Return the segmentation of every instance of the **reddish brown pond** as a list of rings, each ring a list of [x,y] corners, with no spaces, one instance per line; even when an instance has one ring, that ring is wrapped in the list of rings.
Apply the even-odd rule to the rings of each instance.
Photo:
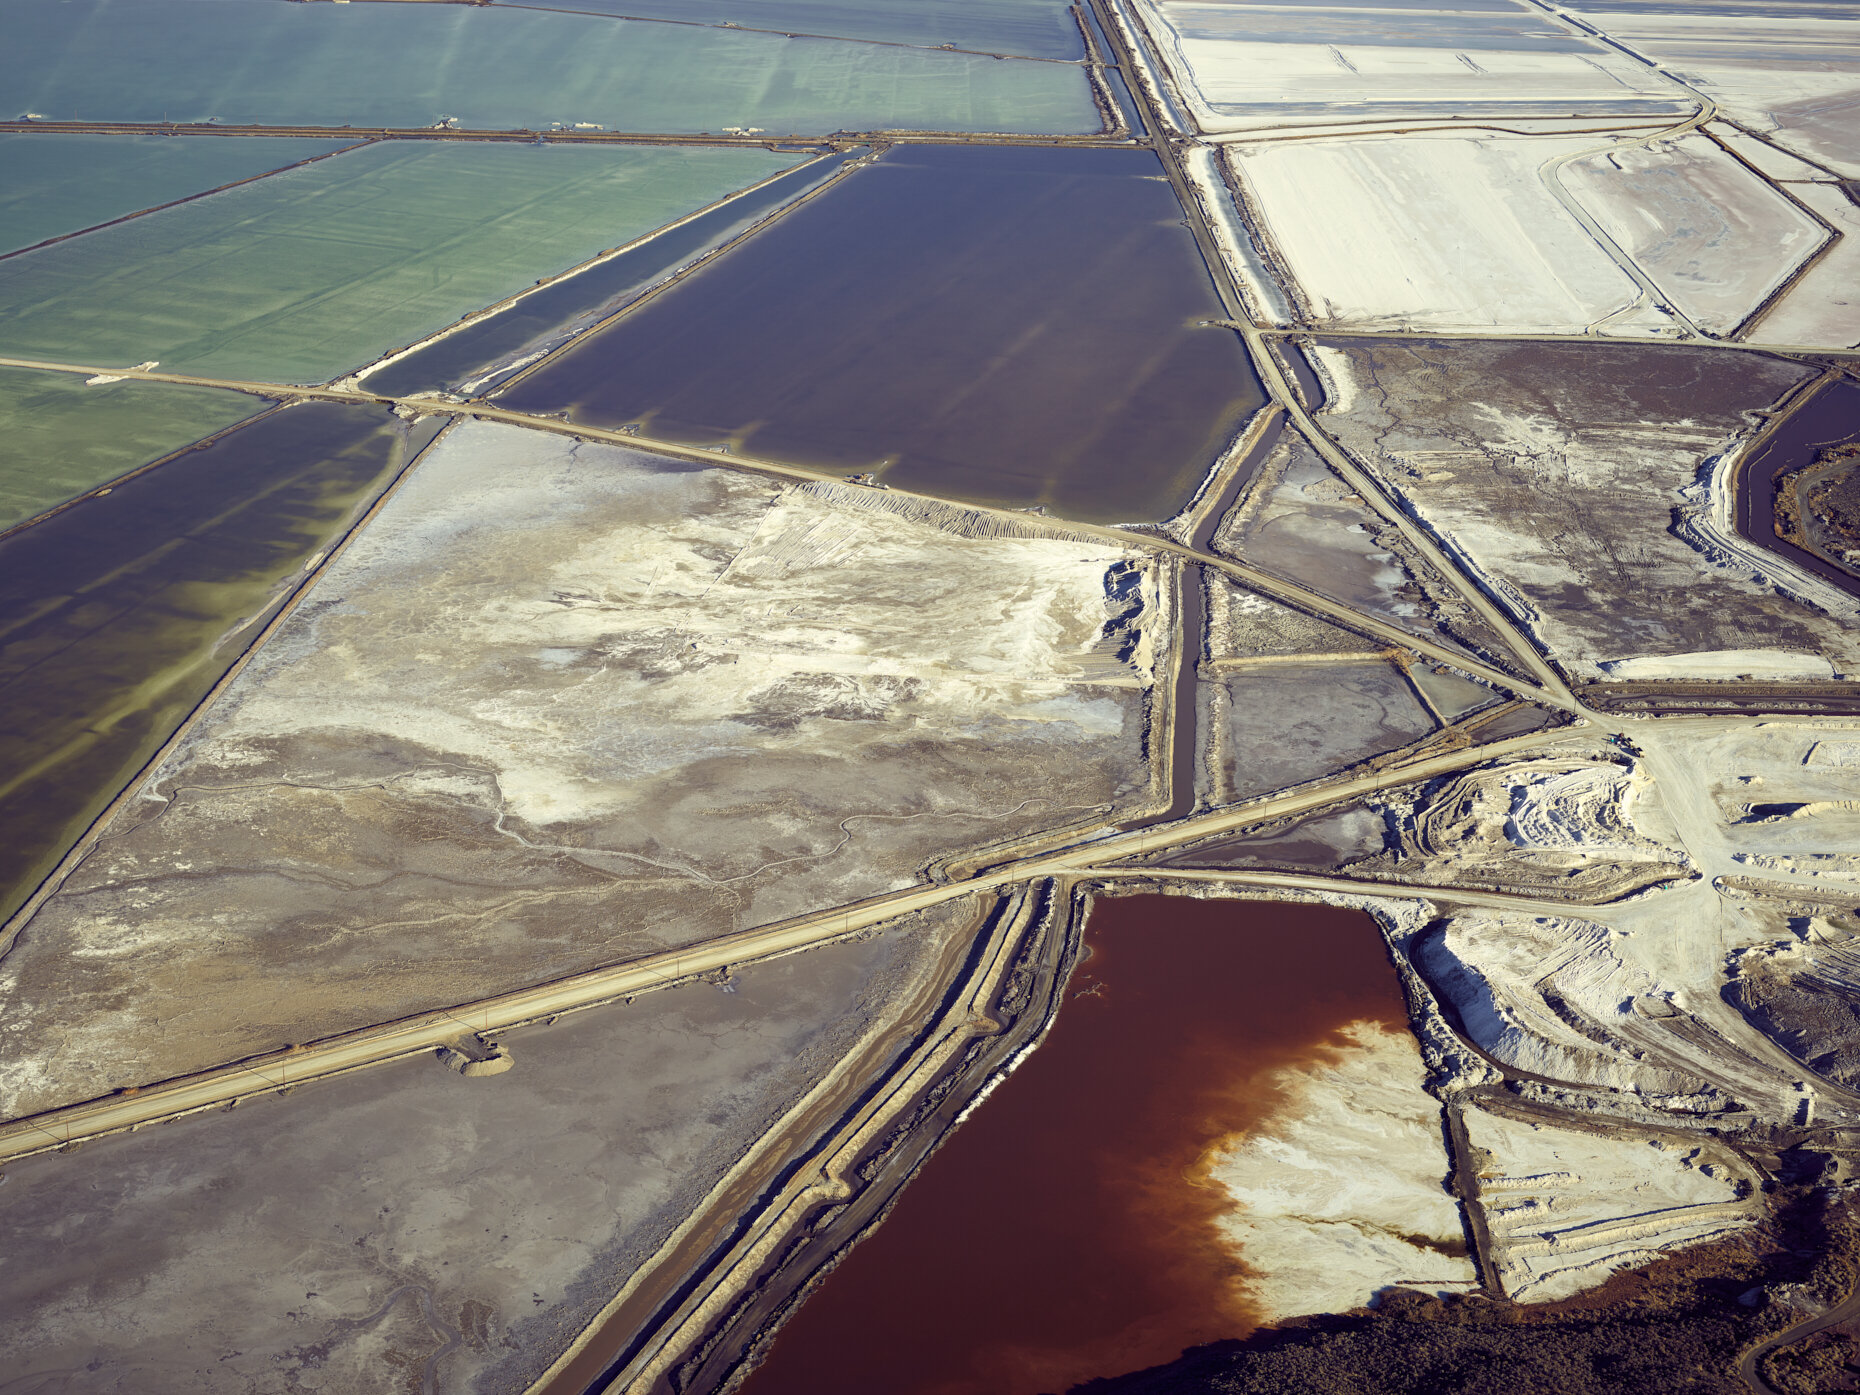
[[[1259,1123],[1276,1105],[1270,1074],[1341,1045],[1338,1028],[1365,1017],[1399,1027],[1406,1019],[1397,978],[1373,921],[1366,914],[1324,907],[1147,896],[1099,901],[1087,924],[1091,956],[1074,975],[1067,1002],[1048,1038],[933,1157],[881,1227],[855,1249],[779,1336],[769,1360],[743,1387],[746,1395],[1031,1395],[1172,1360],[1187,1346],[1244,1334],[1256,1324],[1237,1288],[1240,1266],[1216,1242],[1213,1221],[1225,1208],[1225,1192],[1202,1182],[1203,1160],[1218,1143]]]

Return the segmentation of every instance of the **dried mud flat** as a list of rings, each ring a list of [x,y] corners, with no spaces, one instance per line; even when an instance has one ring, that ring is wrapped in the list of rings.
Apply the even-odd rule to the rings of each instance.
[[[1338,340],[1319,349],[1334,392],[1322,421],[1436,532],[1570,674],[1580,677],[1830,677],[1860,667],[1860,645],[1845,606],[1833,599],[1834,614],[1805,598],[1811,579],[1780,575],[1777,558],[1748,556],[1716,521],[1726,505],[1721,466],[1755,434],[1763,414],[1814,375],[1802,364],[1751,354],[1669,347],[1529,344],[1365,343]]]
[[[0,968],[7,1113],[15,1114],[842,904],[916,881],[939,856],[1142,807],[1152,791],[1145,746],[1159,610],[1157,579],[1135,550],[1055,536],[978,537],[874,506],[858,490],[787,486],[501,426],[469,425],[440,443],[34,917]]]
[[[30,1390],[238,1392],[271,1395],[394,1389],[499,1392],[526,1388],[764,1135],[862,1049],[893,1056],[909,1037],[883,1025],[917,1006],[941,959],[973,929],[971,909],[960,904],[857,941],[738,971],[726,986],[696,982],[503,1035],[516,1066],[495,1079],[464,1079],[425,1055],[264,1100],[10,1165],[0,1217],[0,1367]]]

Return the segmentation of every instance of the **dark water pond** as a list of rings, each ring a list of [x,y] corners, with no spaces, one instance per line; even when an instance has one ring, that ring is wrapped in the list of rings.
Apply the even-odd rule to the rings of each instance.
[[[310,402],[267,416],[0,541],[0,916],[12,912],[249,644],[289,581],[364,499],[441,426],[437,418],[409,427],[385,409]]]
[[[390,397],[460,389],[485,392],[520,367],[529,356],[552,348],[636,298],[780,207],[828,178],[855,153],[810,163],[572,276],[566,277],[366,376],[368,389]]]
[[[1183,506],[1215,458],[1264,398],[1237,334],[1197,323],[1225,313],[1160,164],[1150,151],[900,145],[702,270],[522,377],[499,396],[503,405],[615,429],[635,422],[649,436],[847,472],[875,471],[887,484],[1011,507],[1045,505],[1066,516],[1100,523],[1162,518]]]
[[[1399,1026],[1407,1021],[1400,988],[1376,925],[1363,913],[1325,907],[1145,896],[1098,901],[1087,926],[1091,955],[1072,978],[1067,1001],[1049,1037],[930,1160],[883,1224],[851,1253],[778,1336],[769,1359],[745,1384],[744,1395],[1032,1395],[1173,1360],[1185,1346],[1244,1334],[1257,1324],[1236,1284],[1244,1271],[1215,1235],[1227,1194],[1204,1181],[1204,1159],[1223,1141],[1258,1124],[1278,1102],[1268,1078],[1339,1043],[1338,1028],[1364,1018]]]

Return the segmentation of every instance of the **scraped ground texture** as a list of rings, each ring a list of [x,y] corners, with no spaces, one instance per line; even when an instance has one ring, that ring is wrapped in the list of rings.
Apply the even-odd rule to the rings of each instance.
[[[1207,774],[1214,780],[1212,802],[1249,797],[1298,784],[1348,768],[1373,755],[1411,743],[1428,734],[1436,725],[1399,671],[1389,664],[1372,658],[1364,662],[1260,666],[1203,686]]]
[[[1702,136],[1691,136],[1656,151],[1634,145],[1570,163],[1563,182],[1595,216],[1603,229],[1697,325],[1714,334],[1731,333],[1828,239],[1829,233],[1778,191]]]
[[[464,1079],[426,1053],[355,1075],[95,1144],[76,1156],[46,1155],[10,1166],[0,1230],[0,1364],[18,1389],[89,1395],[397,1395],[407,1391],[520,1392],[659,1246],[758,1136],[866,1040],[881,1058],[897,1048],[876,1020],[913,1002],[960,919],[913,917],[876,937],[739,970],[729,993],[696,983],[504,1035],[516,1066],[496,1078]]]
[[[1754,1208],[1740,1204],[1724,1165],[1705,1159],[1697,1148],[1624,1133],[1579,1132],[1532,1124],[1473,1110],[1466,1114],[1467,1133],[1476,1157],[1479,1201],[1492,1237],[1497,1275],[1509,1295],[1524,1303],[1562,1298],[1603,1281],[1615,1269],[1653,1259],[1663,1250],[1711,1238],[1752,1223]]]
[[[1730,511],[1716,466],[1752,436],[1764,411],[1813,374],[1807,367],[1754,354],[1666,347],[1415,343],[1363,346],[1336,344],[1321,351],[1335,392],[1325,420],[1341,442],[1372,467],[1471,567],[1561,664],[1581,677],[1629,677],[1806,674],[1852,671],[1860,652],[1850,620],[1789,597],[1775,585],[1773,557],[1746,558],[1713,519]]]
[[[914,882],[932,858],[1149,797],[1143,749],[1155,583],[1118,547],[1046,537],[975,539],[876,507],[886,496],[839,486],[793,488],[500,426],[477,425],[441,441],[45,908],[4,963],[6,1113],[73,1098],[827,907]]]
[[[760,150],[383,142],[0,262],[0,350],[10,355],[115,367],[156,359],[164,370],[242,380],[319,383],[425,336],[467,314],[774,174],[803,157]]]

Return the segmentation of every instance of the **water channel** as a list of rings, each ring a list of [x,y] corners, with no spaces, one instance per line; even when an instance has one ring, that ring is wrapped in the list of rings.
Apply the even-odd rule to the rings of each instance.
[[[1860,578],[1829,560],[1778,535],[1776,509],[1779,481],[1816,460],[1822,451],[1860,442],[1860,382],[1838,381],[1818,393],[1784,421],[1755,454],[1738,469],[1736,491],[1737,528],[1747,539],[1836,584],[1851,594],[1860,595]]]
[[[1244,1335],[1259,1321],[1246,1302],[1243,1261],[1220,1244],[1214,1221],[1228,1209],[1227,1193],[1205,1179],[1205,1161],[1223,1141],[1259,1126],[1277,1106],[1273,1072],[1323,1056],[1346,1024],[1367,1018],[1400,1029],[1407,1019],[1399,984],[1375,924],[1366,914],[1327,907],[1147,896],[1098,900],[1084,932],[1089,955],[1074,974],[1052,1033],[931,1158],[884,1222],[853,1250],[777,1337],[768,1360],[742,1387],[750,1395],[1034,1395],[1172,1360],[1187,1346]]]

